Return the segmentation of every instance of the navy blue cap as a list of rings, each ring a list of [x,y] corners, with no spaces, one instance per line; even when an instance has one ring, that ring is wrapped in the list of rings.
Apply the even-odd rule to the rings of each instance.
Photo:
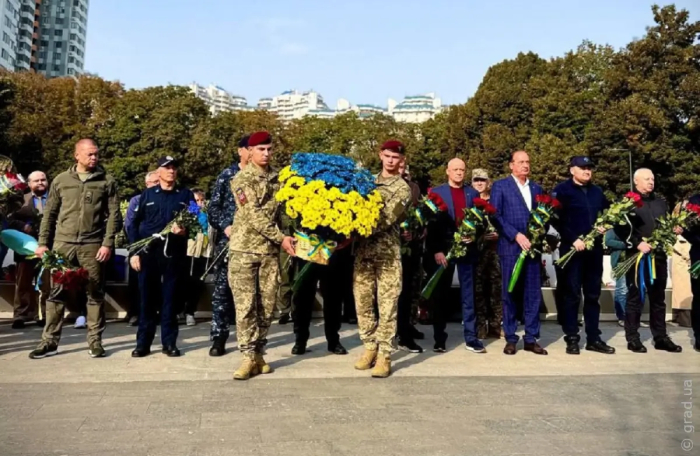
[[[589,157],[585,156],[573,156],[570,162],[570,166],[572,167],[576,166],[577,167],[595,167],[595,166],[593,162]]]
[[[157,163],[158,167],[165,167],[169,165],[171,165],[177,167],[178,163],[176,159],[175,159],[171,156],[164,156],[159,159]]]
[[[250,135],[245,135],[239,140],[238,147],[241,148],[247,148],[248,146],[248,141],[250,137]]]

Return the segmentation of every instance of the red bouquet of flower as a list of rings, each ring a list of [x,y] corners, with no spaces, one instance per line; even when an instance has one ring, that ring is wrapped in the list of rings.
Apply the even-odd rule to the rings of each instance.
[[[73,267],[67,259],[58,253],[47,251],[41,259],[40,267],[42,272],[46,270],[50,271],[52,280],[55,285],[60,285],[66,290],[72,290],[80,288],[89,280],[89,274],[87,270],[81,267]],[[38,277],[41,277],[41,272]]]
[[[606,231],[613,228],[616,225],[630,224],[629,215],[634,209],[642,206],[641,196],[634,192],[629,192],[624,195],[621,201],[614,203],[598,217],[591,231],[584,236],[579,238],[584,242],[586,250],[590,250],[594,247],[596,239]],[[557,260],[555,264],[565,267],[576,252],[577,252],[574,246],[568,252]]]
[[[22,196],[28,187],[24,179],[20,174],[16,174],[8,171],[9,172],[0,173],[0,202],[7,202],[13,197]]]
[[[526,257],[534,258],[542,253],[546,231],[546,227],[553,215],[555,211],[561,208],[561,204],[557,199],[545,194],[541,194],[535,196],[536,206],[530,211],[530,218],[526,235],[531,245],[528,251],[523,250],[519,256],[514,267],[509,284],[508,291],[510,294],[514,290],[523,267]]]

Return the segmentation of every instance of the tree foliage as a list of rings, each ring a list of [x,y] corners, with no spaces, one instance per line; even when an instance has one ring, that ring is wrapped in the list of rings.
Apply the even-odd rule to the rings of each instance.
[[[568,176],[568,162],[571,155],[590,155],[598,164],[596,179],[612,197],[629,188],[629,156],[635,167],[650,167],[656,174],[659,191],[674,201],[698,190],[700,161],[700,22],[690,22],[688,12],[671,6],[652,6],[653,22],[644,36],[619,50],[587,41],[565,55],[547,60],[533,53],[523,53],[490,67],[473,97],[463,104],[451,106],[424,124],[404,124],[382,114],[363,119],[352,112],[329,119],[309,117],[286,123],[267,111],[223,113],[213,117],[204,103],[182,87],[153,87],[140,90],[125,90],[121,84],[92,77],[49,79],[30,73],[0,73],[0,144],[24,174],[39,168],[54,176],[72,163],[74,143],[81,137],[93,137],[100,147],[104,164],[118,180],[124,197],[142,190],[144,173],[153,168],[159,156],[168,154],[182,160],[180,179],[185,185],[209,188],[221,170],[237,160],[237,142],[244,134],[265,128],[275,137],[275,165],[285,165],[294,151],[329,152],[351,156],[374,171],[379,170],[378,149],[382,142],[392,137],[405,142],[412,175],[424,188],[444,182],[446,164],[452,157],[463,157],[469,168],[486,167],[494,178],[507,176],[510,153],[524,149],[531,154],[533,178],[549,189]]]

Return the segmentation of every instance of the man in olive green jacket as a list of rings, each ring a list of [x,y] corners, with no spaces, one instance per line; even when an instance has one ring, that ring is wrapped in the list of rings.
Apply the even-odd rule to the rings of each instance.
[[[98,149],[93,140],[81,139],[75,146],[76,164],[55,178],[50,189],[41,224],[36,255],[41,258],[51,245],[53,251],[62,255],[74,266],[80,266],[88,271],[87,295],[88,299],[87,312],[89,353],[91,357],[102,357],[105,353],[101,343],[101,335],[105,328],[104,299],[105,264],[111,257],[115,236],[122,226],[116,181],[98,165]],[[30,353],[29,358],[37,359],[56,354],[63,324],[66,292],[61,285],[55,285],[47,301],[46,322],[41,342],[35,350]]]

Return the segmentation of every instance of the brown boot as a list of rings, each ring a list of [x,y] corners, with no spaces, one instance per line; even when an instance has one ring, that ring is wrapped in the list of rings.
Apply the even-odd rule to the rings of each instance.
[[[502,336],[502,331],[500,327],[490,327],[488,333],[488,338],[500,339]]]
[[[372,377],[379,378],[385,378],[389,376],[391,372],[391,362],[389,354],[382,354],[377,357],[375,365],[371,373]]]
[[[259,369],[257,364],[254,358],[245,357],[240,367],[234,372],[233,377],[236,380],[248,380],[252,376],[259,374]]]
[[[355,369],[360,370],[366,370],[371,369],[374,365],[376,361],[377,357],[377,350],[372,350],[366,349],[362,355],[359,360],[355,364]]]
[[[255,357],[255,361],[259,371],[262,374],[268,374],[272,372],[273,371],[270,365],[266,363],[261,353],[256,353]]]
[[[477,338],[482,340],[487,338],[488,336],[488,328],[486,325],[482,325],[481,327],[480,325],[477,331]]]

